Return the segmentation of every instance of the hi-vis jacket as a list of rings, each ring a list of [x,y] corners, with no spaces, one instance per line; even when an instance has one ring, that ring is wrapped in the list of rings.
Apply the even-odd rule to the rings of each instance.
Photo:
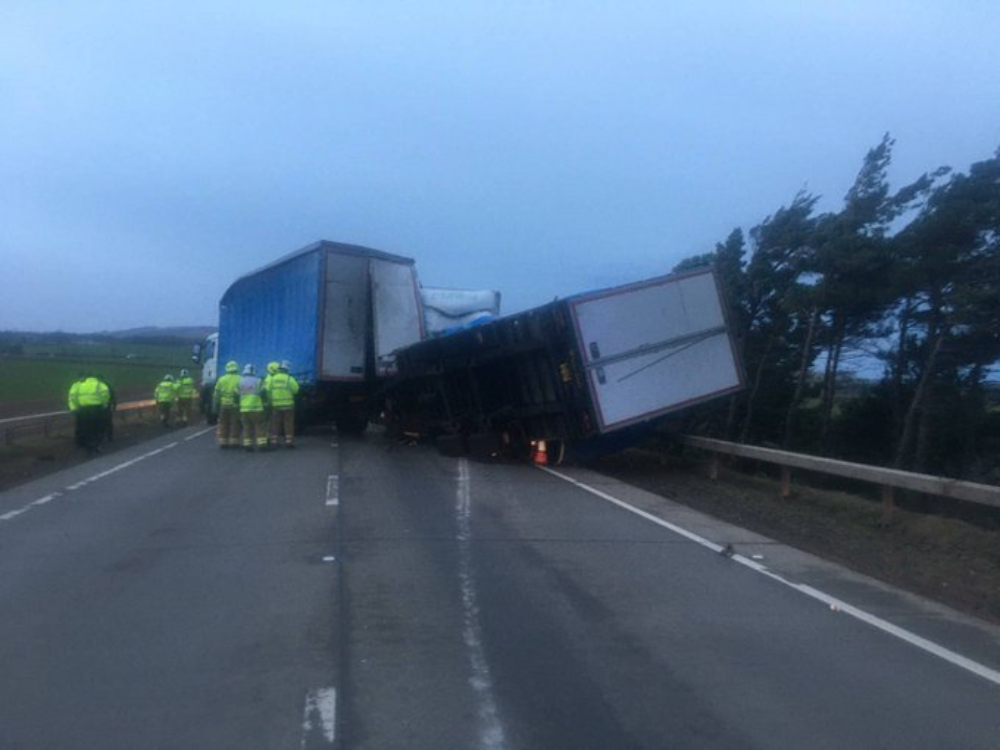
[[[157,385],[154,394],[154,398],[157,404],[166,403],[173,403],[177,397],[177,389],[175,384],[171,381],[164,380]]]
[[[192,377],[188,376],[186,377],[180,377],[176,382],[177,397],[180,399],[193,399],[195,391],[194,381]]]
[[[299,392],[299,386],[296,380],[288,373],[278,372],[267,376],[264,383],[264,389],[271,407],[277,409],[291,409],[294,405],[294,396]]]
[[[261,381],[258,377],[251,375],[246,375],[240,378],[238,389],[240,412],[263,412],[264,408],[262,393]]]
[[[218,378],[216,382],[213,393],[213,407],[217,411],[221,408],[230,409],[238,407],[238,400],[239,386],[241,378],[237,373],[228,373]]]
[[[81,407],[95,406],[106,407],[110,404],[110,391],[107,385],[95,377],[89,377],[81,380],[74,382],[69,391],[68,404],[71,412],[75,412]]]

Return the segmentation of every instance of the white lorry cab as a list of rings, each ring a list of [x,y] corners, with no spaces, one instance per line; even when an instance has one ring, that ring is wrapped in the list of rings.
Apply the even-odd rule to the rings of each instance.
[[[199,386],[200,401],[202,413],[209,419],[210,423],[214,422],[212,414],[212,397],[219,370],[218,359],[218,333],[213,333],[208,335],[204,342],[194,345],[192,349],[192,361],[201,366],[201,372]]]

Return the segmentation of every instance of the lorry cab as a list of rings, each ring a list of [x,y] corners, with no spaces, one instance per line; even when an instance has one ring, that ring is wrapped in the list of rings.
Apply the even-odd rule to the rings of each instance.
[[[201,365],[201,374],[199,386],[201,409],[204,414],[211,419],[211,408],[213,392],[218,375],[218,333],[212,333],[202,343],[196,344],[192,347],[192,362]]]

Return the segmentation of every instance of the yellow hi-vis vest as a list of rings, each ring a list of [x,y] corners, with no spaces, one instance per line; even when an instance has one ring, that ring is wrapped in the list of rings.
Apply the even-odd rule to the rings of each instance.
[[[296,380],[289,374],[280,372],[270,375],[265,381],[265,386],[268,398],[272,407],[278,409],[286,409],[294,406],[294,396],[299,392],[299,386]]]

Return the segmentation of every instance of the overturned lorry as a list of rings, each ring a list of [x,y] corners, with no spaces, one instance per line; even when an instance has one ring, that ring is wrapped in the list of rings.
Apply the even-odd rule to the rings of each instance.
[[[724,305],[714,272],[706,270],[655,278],[615,288],[578,295],[405,347],[395,352],[396,375],[388,382],[383,414],[388,427],[397,432],[434,438],[444,453],[526,457],[544,443],[549,455],[559,456],[566,447],[597,446],[616,436],[632,436],[667,415],[743,388],[743,373],[726,320]]]

